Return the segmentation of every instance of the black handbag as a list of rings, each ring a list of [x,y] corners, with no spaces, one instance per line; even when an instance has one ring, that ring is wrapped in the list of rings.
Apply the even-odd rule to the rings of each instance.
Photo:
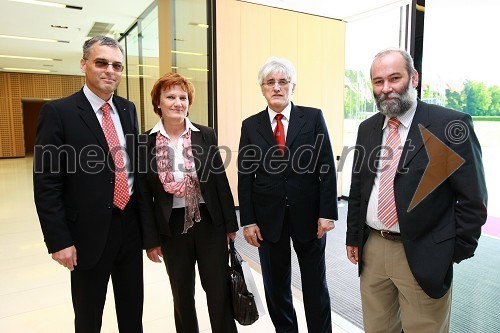
[[[242,325],[252,325],[259,317],[254,295],[248,291],[243,274],[242,263],[243,260],[235,248],[233,240],[230,240],[230,247],[229,254],[231,266],[230,267],[230,279],[232,299],[234,314],[234,318]]]

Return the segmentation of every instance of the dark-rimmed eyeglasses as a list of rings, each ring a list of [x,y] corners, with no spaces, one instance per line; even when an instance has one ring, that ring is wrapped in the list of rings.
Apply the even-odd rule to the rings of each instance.
[[[268,87],[273,87],[277,84],[281,87],[287,86],[290,82],[289,80],[284,80],[285,79],[281,80],[277,80],[279,81],[271,80],[267,81],[262,84],[265,85]]]
[[[109,66],[111,65],[114,71],[117,72],[122,72],[124,68],[123,64],[119,62],[109,62],[108,60],[104,59],[96,59],[92,61],[97,69],[105,69]],[[89,59],[84,59],[87,60]]]

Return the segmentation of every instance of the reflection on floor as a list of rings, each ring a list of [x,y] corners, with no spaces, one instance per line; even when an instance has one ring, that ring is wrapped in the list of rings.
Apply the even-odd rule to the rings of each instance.
[[[33,203],[32,180],[32,160],[28,158],[0,159],[0,265],[1,269],[0,280],[0,332],[13,333],[64,333],[73,331],[73,314],[70,295],[69,273],[51,259],[46,250]],[[145,281],[144,332],[151,333],[159,332],[166,333],[175,332],[171,292],[164,266],[152,263],[145,257],[144,273]],[[118,332],[114,311],[113,292],[108,292],[103,321],[102,332],[110,333]],[[201,332],[211,332],[204,292],[198,282],[196,291],[200,328]],[[239,332],[256,332],[265,333],[274,331],[268,314],[249,327],[239,326]],[[298,297],[295,301],[301,332],[307,332],[302,304]],[[261,294],[263,296],[261,275],[255,270],[254,276]],[[350,332],[334,324],[334,332],[345,333]],[[345,324],[337,315],[340,324]]]

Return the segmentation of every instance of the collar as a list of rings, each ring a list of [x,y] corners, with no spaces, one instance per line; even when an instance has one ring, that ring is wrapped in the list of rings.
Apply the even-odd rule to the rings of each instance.
[[[405,128],[409,128],[411,124],[416,111],[417,105],[417,100],[415,100],[413,104],[411,106],[406,112],[401,115],[397,116],[397,118],[400,122]],[[385,116],[384,123],[382,129],[384,130],[388,125],[388,123],[389,117]]]
[[[170,138],[166,132],[163,125],[162,118],[160,118],[160,119],[157,123],[151,130],[149,135],[153,135],[159,132],[164,136],[170,139]],[[195,127],[191,121],[186,116],[185,121],[185,129],[182,134],[181,136],[187,133],[190,128],[191,130],[192,131],[197,132],[201,131],[196,127]]]
[[[281,113],[287,121],[289,121],[291,112],[292,103],[290,102]],[[278,113],[273,110],[268,106],[267,108],[269,117],[270,119],[270,123],[272,123],[275,117]]]
[[[113,93],[111,97],[107,102],[99,97],[89,89],[87,85],[85,84],[83,88],[83,92],[85,96],[90,103],[94,112],[96,113],[99,111],[103,104],[108,103],[110,104],[112,113],[115,113],[116,111],[115,107],[112,101],[113,97]]]

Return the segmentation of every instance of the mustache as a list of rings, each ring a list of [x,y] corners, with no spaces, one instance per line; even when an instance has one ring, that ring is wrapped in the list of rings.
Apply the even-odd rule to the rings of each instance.
[[[381,102],[385,101],[388,98],[392,98],[401,99],[401,95],[395,92],[392,92],[388,94],[381,93],[381,94],[377,96],[377,100],[378,98],[379,102]]]

